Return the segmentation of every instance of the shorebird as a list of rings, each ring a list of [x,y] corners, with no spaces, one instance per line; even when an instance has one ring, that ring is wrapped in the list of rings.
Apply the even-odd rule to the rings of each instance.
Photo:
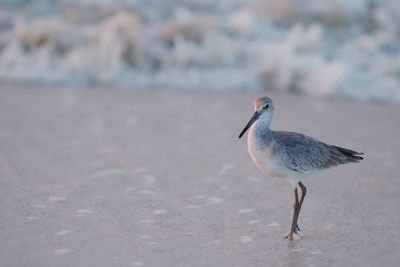
[[[293,132],[276,131],[270,130],[270,125],[274,110],[274,106],[272,100],[267,97],[261,97],[253,101],[255,112],[239,136],[240,139],[245,133],[249,129],[247,140],[248,148],[248,153],[258,169],[269,176],[287,178],[292,183],[294,192],[293,215],[290,230],[284,237],[292,241],[294,233],[299,239],[301,234],[298,222],[299,213],[306,195],[306,188],[301,181],[305,176],[316,173],[328,168],[342,164],[351,163],[357,163],[362,160],[362,153],[333,145],[327,144],[316,139],[302,134]],[[298,192],[298,185],[301,190],[301,196],[299,201]]]

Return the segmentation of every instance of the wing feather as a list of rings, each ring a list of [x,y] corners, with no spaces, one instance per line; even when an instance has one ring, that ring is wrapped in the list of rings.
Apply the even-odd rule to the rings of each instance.
[[[295,171],[301,172],[306,174],[315,172],[335,166],[351,162],[358,162],[364,158],[360,157],[361,153],[347,149],[327,144],[315,139],[302,134],[289,132],[275,132],[277,133],[274,139],[273,153],[277,156],[286,167]]]

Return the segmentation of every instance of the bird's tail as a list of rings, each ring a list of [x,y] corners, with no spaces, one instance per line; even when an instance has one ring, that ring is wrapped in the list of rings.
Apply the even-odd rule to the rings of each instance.
[[[365,153],[358,152],[348,149],[336,146],[334,146],[338,151],[346,157],[347,161],[348,162],[352,162],[357,163],[364,159],[360,156],[364,154]]]

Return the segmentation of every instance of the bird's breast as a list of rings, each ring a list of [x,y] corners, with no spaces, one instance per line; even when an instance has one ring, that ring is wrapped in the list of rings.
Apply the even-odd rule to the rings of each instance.
[[[255,132],[254,128],[250,130],[248,137],[248,152],[253,162],[260,171],[270,176],[279,177],[288,177],[287,169],[280,165],[272,154],[272,150],[273,142],[268,143],[261,139],[261,137],[257,136]]]

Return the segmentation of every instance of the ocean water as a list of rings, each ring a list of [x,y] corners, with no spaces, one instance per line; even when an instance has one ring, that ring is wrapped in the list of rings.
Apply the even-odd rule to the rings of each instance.
[[[312,96],[338,96],[370,101],[400,102],[400,2],[395,0],[378,1],[372,0],[337,1],[307,0],[224,0],[220,1],[210,0],[79,0],[1,0],[0,5],[0,81],[42,84],[59,84],[69,86],[96,86],[138,88],[175,88],[191,90],[276,90],[300,93]]]

